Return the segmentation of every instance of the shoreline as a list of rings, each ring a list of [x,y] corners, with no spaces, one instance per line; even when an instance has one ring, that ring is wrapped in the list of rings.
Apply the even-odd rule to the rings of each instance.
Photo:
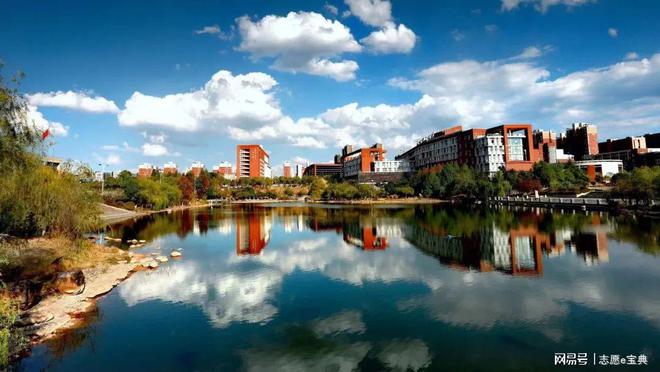
[[[78,294],[68,294],[64,293],[52,294],[45,297],[32,307],[21,312],[17,324],[17,330],[25,335],[28,342],[22,349],[14,351],[11,357],[11,363],[14,363],[28,355],[33,347],[66,334],[66,332],[84,325],[85,315],[97,310],[97,300],[110,292],[119,284],[130,277],[134,272],[157,269],[159,265],[154,257],[138,253],[126,252],[114,247],[119,260],[115,263],[82,269],[85,279],[82,291]]]

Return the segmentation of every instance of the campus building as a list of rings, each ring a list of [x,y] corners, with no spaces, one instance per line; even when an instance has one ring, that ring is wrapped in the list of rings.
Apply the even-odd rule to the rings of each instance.
[[[143,163],[138,166],[138,177],[150,177],[152,174],[154,169],[152,165],[147,163]]]
[[[335,162],[341,164],[341,177],[345,179],[355,179],[361,182],[375,182],[392,181],[411,171],[409,162],[405,160],[386,160],[385,156],[386,152],[382,144],[377,143],[370,147],[355,149],[349,144],[342,149],[342,153],[335,156]]]
[[[660,133],[654,134],[646,134],[645,136],[629,137],[621,139],[608,139],[607,141],[599,143],[599,153],[588,157],[589,160],[621,160],[624,168],[629,170],[636,167],[645,166],[653,166],[660,165]]]
[[[232,178],[229,176],[233,176],[234,172],[233,171],[232,165],[229,161],[224,161],[219,164],[218,165],[213,167],[213,172],[226,178]]]
[[[341,173],[342,165],[337,163],[313,163],[306,167],[304,171],[304,176],[335,176],[335,175],[339,176]]]
[[[294,171],[293,176],[295,177],[302,178],[304,174],[305,168],[306,167],[301,164],[295,164],[294,168],[293,169]]]
[[[198,177],[201,174],[204,169],[204,164],[203,164],[199,162],[193,162],[191,166],[190,171],[194,177]]]
[[[292,173],[291,164],[289,161],[285,161],[283,164],[283,177],[287,177],[288,178],[292,177]]]
[[[236,174],[237,178],[246,178],[266,177],[270,178],[272,174],[269,155],[267,151],[260,145],[254,144],[248,145],[237,145],[237,151]]]
[[[177,174],[177,168],[176,164],[172,162],[169,162],[163,165],[163,175],[173,175]]]
[[[412,171],[423,169],[438,168],[450,163],[467,165],[491,174],[502,168],[509,170],[530,170],[534,162],[538,161],[538,151],[534,146],[531,124],[506,124],[487,129],[478,128],[463,130],[461,126],[455,126],[435,133],[419,141],[416,146],[396,157],[396,160],[407,161]]]
[[[573,123],[571,128],[567,129],[565,133],[560,136],[557,141],[557,148],[562,149],[565,153],[573,155],[575,160],[583,160],[599,153],[598,136],[597,127],[594,125],[586,123]]]

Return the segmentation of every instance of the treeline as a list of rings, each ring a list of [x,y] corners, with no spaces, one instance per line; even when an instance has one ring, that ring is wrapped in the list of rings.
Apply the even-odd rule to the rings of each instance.
[[[243,178],[236,180],[228,180],[221,175],[204,170],[196,177],[191,173],[165,175],[157,171],[153,172],[150,177],[138,177],[127,171],[120,172],[117,177],[109,177],[105,179],[104,202],[128,209],[139,207],[157,210],[179,205],[188,205],[210,199],[231,199],[235,200],[254,199],[294,199],[299,197],[312,196],[319,199],[328,181],[317,177],[290,178],[286,177],[264,178]]]
[[[636,168],[629,172],[623,172],[616,175],[611,179],[614,186],[612,192],[613,196],[638,200],[651,200],[660,199],[660,166],[642,167]]]
[[[531,171],[511,171],[501,170],[490,176],[464,165],[448,164],[439,169],[421,171],[397,181],[377,185],[359,184],[353,181],[340,181],[333,178],[312,177],[296,178],[277,177],[273,178],[243,178],[236,180],[228,180],[217,174],[204,171],[196,178],[191,174],[165,175],[155,172],[149,178],[140,178],[127,171],[121,172],[117,178],[107,178],[104,200],[108,203],[130,209],[137,207],[160,209],[177,205],[183,205],[217,198],[238,200],[251,199],[278,199],[291,200],[301,198],[310,198],[316,200],[358,200],[363,199],[420,197],[435,198],[469,198],[476,199],[513,194],[529,194],[535,191],[547,194],[580,193],[586,190],[589,183],[586,173],[573,164],[552,164],[540,162],[534,165]],[[660,167],[636,169],[632,172],[618,175],[612,179],[614,196],[642,199],[657,197],[660,193]]]
[[[60,235],[72,237],[79,237],[88,232],[93,231],[99,226],[98,195],[88,184],[81,182],[87,171],[85,167],[74,167],[69,164],[66,172],[58,172],[44,165],[41,154],[46,149],[41,137],[42,133],[27,117],[27,104],[17,89],[17,79],[13,79],[14,85],[8,86],[0,73],[0,233],[25,237],[40,235]]]

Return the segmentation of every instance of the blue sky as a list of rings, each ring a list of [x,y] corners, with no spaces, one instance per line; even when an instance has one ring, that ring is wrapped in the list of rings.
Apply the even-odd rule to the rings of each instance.
[[[423,136],[448,126],[489,127],[505,122],[530,122],[537,128],[560,131],[572,122],[585,121],[598,125],[601,139],[659,131],[660,125],[660,29],[655,23],[660,14],[658,1],[558,0],[414,1],[354,0],[314,1],[0,1],[0,58],[5,62],[4,75],[22,69],[27,75],[21,87],[30,102],[34,125],[51,127],[53,145],[50,154],[94,164],[107,163],[110,169],[135,169],[142,161],[158,165],[172,160],[184,169],[195,159],[210,167],[226,159],[234,164],[236,143],[261,143],[270,153],[275,168],[285,161],[329,161],[343,144],[366,145],[382,141],[392,157]]]

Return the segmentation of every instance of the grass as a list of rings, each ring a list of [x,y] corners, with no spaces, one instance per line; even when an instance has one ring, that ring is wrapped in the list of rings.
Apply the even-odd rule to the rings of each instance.
[[[97,267],[103,267],[115,264],[120,260],[127,260],[127,253],[116,248],[104,247],[87,240],[74,240],[61,237],[57,238],[37,238],[28,240],[16,239],[0,243],[0,272],[4,273],[2,280],[9,282],[37,277],[44,275],[51,274],[55,271],[67,271]]]
[[[3,370],[8,365],[10,355],[22,345],[25,341],[23,334],[19,332],[16,332],[13,326],[19,315],[19,310],[17,305],[7,293],[5,293],[4,289],[0,287],[0,370]]]

